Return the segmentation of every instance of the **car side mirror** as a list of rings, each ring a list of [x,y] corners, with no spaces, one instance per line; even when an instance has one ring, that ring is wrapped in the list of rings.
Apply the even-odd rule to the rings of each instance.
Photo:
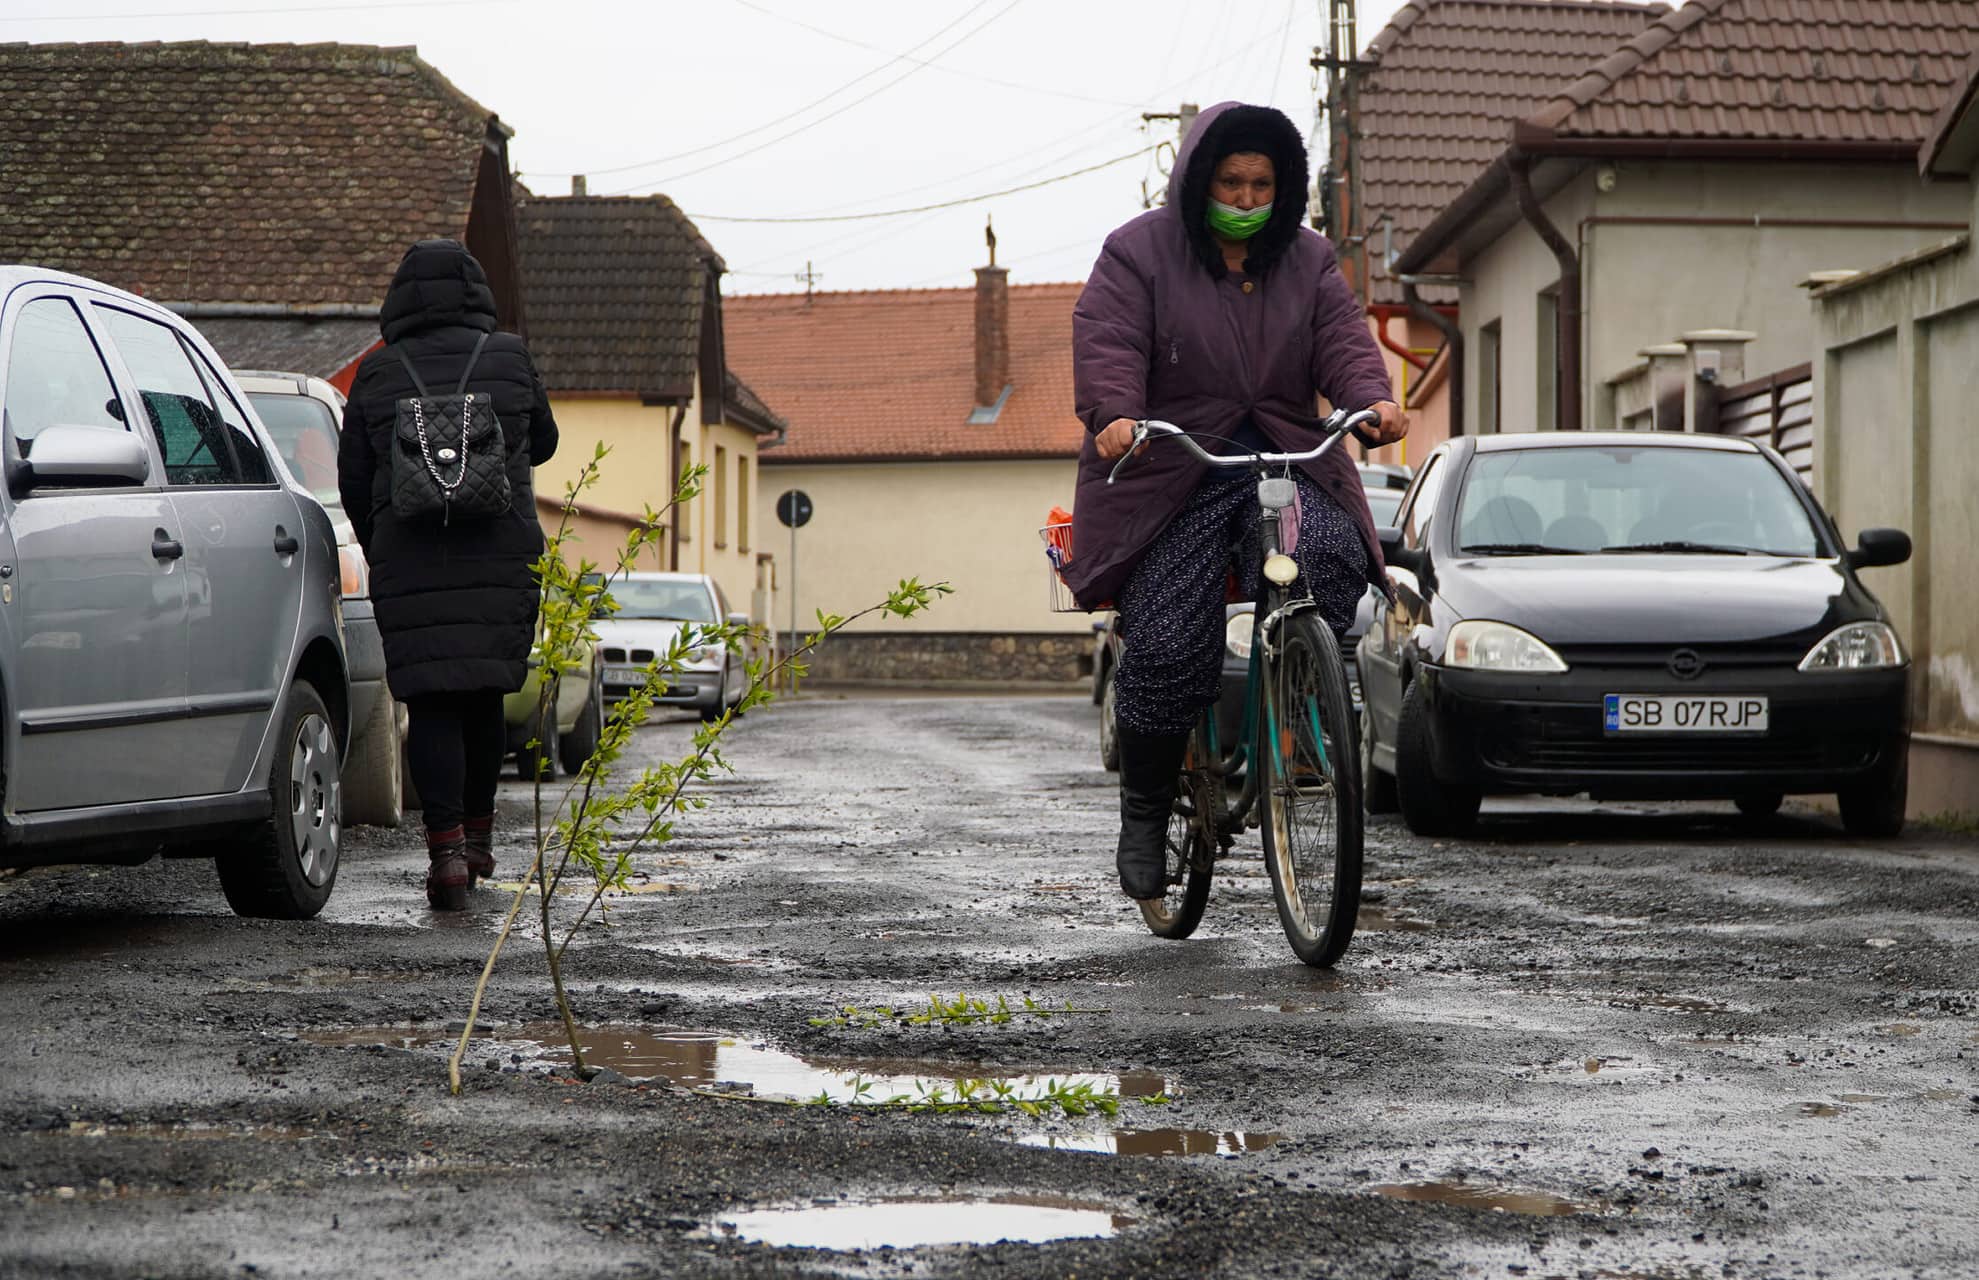
[[[1846,553],[1847,562],[1854,568],[1882,567],[1901,564],[1909,560],[1912,554],[1912,541],[1906,532],[1894,528],[1872,527],[1859,531],[1857,546]]]
[[[33,488],[50,486],[99,487],[143,484],[149,477],[149,462],[142,443],[127,431],[93,427],[56,425],[45,428],[33,437],[22,457],[10,451],[6,471],[10,491],[18,496]]]
[[[748,612],[731,612],[726,615],[726,623],[732,627],[747,628],[752,625],[752,620]]]
[[[1375,531],[1386,564],[1415,573],[1420,573],[1424,558],[1419,550],[1409,548],[1404,545],[1404,531],[1398,526],[1381,526]]]

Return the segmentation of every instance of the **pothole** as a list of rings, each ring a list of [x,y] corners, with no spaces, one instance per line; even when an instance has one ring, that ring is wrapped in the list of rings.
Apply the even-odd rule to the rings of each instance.
[[[1373,1189],[1376,1193],[1392,1199],[1450,1205],[1475,1211],[1544,1216],[1564,1216],[1599,1213],[1600,1205],[1571,1200],[1546,1193],[1508,1190],[1453,1181],[1377,1185]]]
[[[1629,1009],[1656,1009],[1688,1014],[1730,1012],[1729,1006],[1717,1001],[1701,997],[1652,993],[1611,998],[1607,1002],[1610,1007]]]
[[[1102,1205],[1063,1198],[1010,1194],[979,1198],[924,1198],[876,1199],[745,1211],[720,1217],[711,1225],[721,1234],[749,1242],[784,1248],[807,1248],[849,1252],[962,1244],[1041,1243],[1066,1239],[1111,1237],[1133,1225],[1133,1219]]]
[[[1370,933],[1393,932],[1425,932],[1435,930],[1441,927],[1437,922],[1420,918],[1405,910],[1362,904],[1357,911],[1356,931]]]
[[[209,1141],[230,1140],[295,1142],[324,1136],[310,1130],[293,1126],[261,1125],[234,1126],[158,1123],[124,1124],[106,1124],[84,1121],[71,1121],[62,1133],[72,1136],[94,1139],[111,1138],[127,1138],[172,1141]]]
[[[1077,1151],[1128,1156],[1185,1156],[1208,1155],[1231,1158],[1268,1148],[1284,1140],[1282,1133],[1161,1128],[1141,1130],[1128,1129],[1067,1135],[1051,1134],[1030,1134],[1019,1139],[1020,1144],[1056,1150]]]

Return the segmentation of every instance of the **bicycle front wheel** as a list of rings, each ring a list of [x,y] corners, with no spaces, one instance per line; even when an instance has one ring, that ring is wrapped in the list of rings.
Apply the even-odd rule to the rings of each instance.
[[[1313,613],[1303,613],[1285,620],[1265,665],[1256,757],[1265,772],[1260,779],[1264,853],[1281,921],[1295,954],[1308,965],[1329,966],[1345,952],[1355,927],[1362,876],[1363,836],[1358,758],[1350,724],[1352,710],[1342,662],[1334,635]]]

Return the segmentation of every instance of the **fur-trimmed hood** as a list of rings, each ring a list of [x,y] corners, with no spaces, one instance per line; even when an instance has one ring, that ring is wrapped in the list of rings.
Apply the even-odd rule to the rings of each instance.
[[[1291,118],[1274,108],[1227,101],[1200,111],[1177,153],[1167,193],[1167,204],[1177,212],[1193,256],[1215,277],[1224,274],[1222,251],[1205,222],[1210,184],[1218,161],[1233,153],[1257,151],[1270,157],[1275,169],[1276,189],[1271,220],[1250,240],[1246,270],[1263,276],[1285,253],[1305,225],[1310,173],[1305,144]]]

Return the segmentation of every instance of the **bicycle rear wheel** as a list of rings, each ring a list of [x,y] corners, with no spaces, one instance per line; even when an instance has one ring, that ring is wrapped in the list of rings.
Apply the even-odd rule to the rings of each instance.
[[[1200,923],[1208,897],[1216,848],[1215,825],[1223,803],[1221,779],[1203,765],[1209,758],[1200,726],[1191,736],[1166,837],[1163,898],[1140,902],[1145,923],[1155,936],[1179,940],[1189,937]]]
[[[1350,725],[1351,705],[1342,662],[1333,633],[1312,613],[1287,618],[1266,663],[1256,757],[1265,772],[1260,779],[1265,858],[1282,924],[1294,951],[1306,965],[1330,966],[1346,951],[1356,923],[1362,875],[1363,835],[1358,757]]]

